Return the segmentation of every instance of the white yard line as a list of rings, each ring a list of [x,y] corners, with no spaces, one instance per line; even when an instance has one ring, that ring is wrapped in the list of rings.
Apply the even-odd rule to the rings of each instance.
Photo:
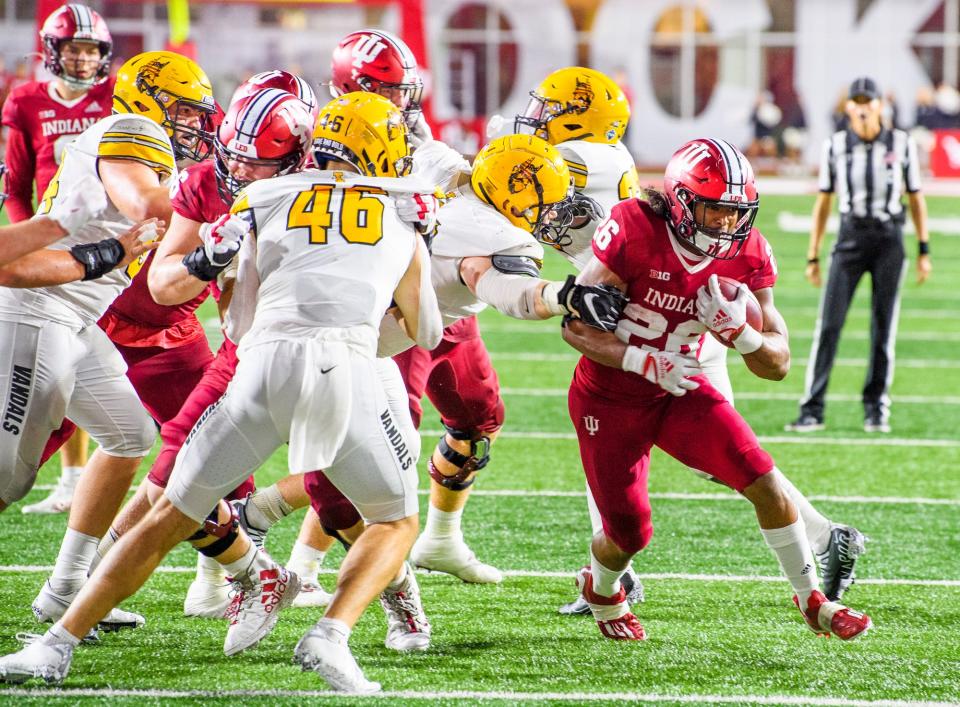
[[[624,702],[704,704],[811,705],[818,707],[948,707],[957,703],[923,701],[884,700],[862,700],[847,698],[781,695],[677,695],[628,692],[528,692],[502,691],[414,691],[410,690],[386,691],[368,695],[316,690],[169,690],[159,689],[129,690],[113,688],[66,688],[62,689],[42,688],[18,688],[0,690],[1,695],[72,700],[81,697],[117,698],[126,697],[156,699],[278,698],[311,699],[321,698],[358,700],[365,697],[369,699],[444,700],[497,700],[509,702],[532,702],[555,701],[586,703],[599,702]]]
[[[789,436],[757,436],[762,443],[781,444],[858,446],[928,447],[941,448],[951,448],[960,447],[960,441],[945,439],[925,439],[874,437],[852,438],[837,438],[818,436],[811,436],[808,432]],[[497,438],[577,440],[577,436],[573,432],[513,431],[508,430],[499,434]],[[444,433],[440,430],[426,430],[420,429],[421,436],[438,436]]]
[[[683,573],[639,573],[640,578],[647,580],[667,580],[697,582],[778,583],[787,581],[780,575],[734,575]],[[960,580],[940,579],[869,578],[857,578],[857,585],[936,587],[960,588]],[[523,578],[570,579],[574,574],[573,570],[559,571],[519,570],[501,570],[504,576]],[[54,566],[45,565],[0,565],[0,574],[13,573],[51,573]],[[196,570],[195,566],[171,566],[161,565],[155,572],[162,574],[193,574]],[[334,568],[320,568],[320,574],[336,574],[338,570]],[[417,570],[422,574],[430,574],[425,570]]]
[[[960,405],[960,396],[939,396],[900,395],[891,397],[894,404],[914,404],[927,405],[931,404],[954,405]],[[566,397],[568,393],[568,388],[519,388],[508,387],[500,389],[502,394],[507,395],[534,397]],[[743,392],[735,391],[736,400],[776,400],[796,401],[803,395],[799,392],[766,393],[756,392]],[[827,396],[828,402],[861,402],[862,396],[855,394],[831,394]]]
[[[491,357],[496,361],[545,362],[574,362],[579,359],[579,355],[573,352],[569,353],[513,352],[491,352]],[[897,358],[896,365],[902,368],[940,369],[960,369],[960,359],[911,359]],[[837,358],[834,366],[851,367],[865,367],[868,359],[860,358]],[[808,362],[806,358],[795,358],[791,360],[795,365],[806,366]]]
[[[818,707],[948,707],[957,703],[922,701],[885,700],[864,700],[845,698],[781,695],[730,695],[690,694],[678,695],[629,692],[568,692],[462,691],[440,691],[408,690],[386,691],[366,695],[318,690],[180,690],[158,689],[130,690],[114,688],[62,688],[18,688],[0,689],[0,696],[32,697],[71,700],[81,697],[107,698],[188,699],[249,698],[326,699],[349,698],[352,702],[362,698],[375,699],[428,700],[497,700],[509,702],[531,702],[558,701],[582,703],[604,702],[621,702],[709,704],[806,705]]]

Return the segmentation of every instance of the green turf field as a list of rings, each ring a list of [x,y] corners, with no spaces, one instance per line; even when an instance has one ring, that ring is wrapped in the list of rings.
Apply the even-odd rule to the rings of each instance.
[[[560,618],[555,608],[574,596],[572,572],[586,561],[589,530],[576,445],[564,395],[577,356],[560,340],[557,323],[515,322],[495,313],[484,313],[481,323],[504,389],[507,422],[464,518],[467,540],[478,556],[508,572],[502,586],[471,586],[442,575],[420,575],[424,604],[433,624],[433,647],[422,655],[399,655],[383,647],[385,622],[377,606],[366,613],[350,642],[368,677],[382,682],[388,696],[375,700],[331,699],[320,679],[291,665],[293,644],[320,615],[316,610],[290,609],[258,649],[228,660],[221,652],[225,623],[180,617],[194,557],[189,547],[178,547],[158,574],[126,606],[146,614],[148,626],[137,632],[106,636],[99,645],[78,649],[63,691],[0,688],[0,698],[12,702],[253,704],[435,704],[535,700],[552,703],[614,704],[633,699],[667,705],[687,702],[843,705],[916,701],[960,702],[960,356],[960,237],[933,235],[933,277],[923,288],[914,285],[912,269],[904,287],[891,435],[863,434],[859,393],[866,367],[869,282],[864,282],[851,314],[834,373],[826,432],[800,438],[781,431],[795,415],[817,306],[817,293],[802,280],[807,235],[777,232],[777,210],[807,214],[811,197],[764,197],[758,224],[773,244],[782,270],[775,297],[790,327],[794,366],[787,379],[777,384],[754,378],[732,353],[729,363],[738,405],[783,469],[830,518],[856,525],[871,538],[848,603],[873,615],[876,629],[853,644],[817,638],[803,624],[773,556],[762,542],[748,504],[656,453],[651,474],[656,536],[634,564],[645,580],[648,601],[635,609],[650,634],[648,642],[627,645],[602,639],[590,618]],[[28,607],[56,554],[65,518],[21,515],[16,506],[4,515],[0,554],[0,652],[16,651],[15,632],[38,630]],[[271,532],[267,546],[280,561],[287,557],[301,519],[301,511]],[[930,198],[932,216],[960,218],[960,203]],[[285,472],[282,452],[257,477],[263,486]],[[425,449],[433,445],[441,425],[430,409],[424,421]],[[41,472],[39,484],[53,484],[58,472],[55,464]],[[549,259],[548,274],[558,277],[567,268],[557,257]],[[47,492],[34,489],[25,502],[35,502]],[[326,564],[333,570],[342,556],[336,550]],[[917,252],[911,236],[906,252]]]

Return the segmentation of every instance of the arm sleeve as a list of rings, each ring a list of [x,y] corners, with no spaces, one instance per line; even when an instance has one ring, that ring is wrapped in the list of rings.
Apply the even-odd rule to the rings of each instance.
[[[6,208],[10,222],[17,222],[28,219],[34,215],[33,199],[33,186],[35,171],[35,157],[32,152],[29,142],[23,132],[13,127],[9,127],[7,132],[6,153],[5,160],[7,168],[5,179],[5,190],[8,195]]]
[[[908,135],[906,143],[905,156],[903,167],[905,188],[908,193],[914,193],[919,192],[921,188],[919,163],[918,159],[916,142],[913,137]]]
[[[825,193],[833,193],[835,189],[835,174],[833,160],[833,138],[828,138],[824,143],[821,153],[818,184],[819,191]]]

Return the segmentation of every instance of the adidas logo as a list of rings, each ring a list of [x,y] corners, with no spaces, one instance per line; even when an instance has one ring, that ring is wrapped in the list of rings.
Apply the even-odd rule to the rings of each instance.
[[[95,101],[86,106],[85,113],[98,112],[102,112],[101,106]]]

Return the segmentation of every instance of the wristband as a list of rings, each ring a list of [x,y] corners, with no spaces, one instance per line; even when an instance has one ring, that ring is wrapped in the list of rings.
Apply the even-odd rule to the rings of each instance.
[[[621,365],[622,370],[635,373],[639,375],[643,375],[644,367],[649,354],[645,351],[636,346],[628,345],[624,353]]]
[[[75,245],[70,250],[71,255],[84,266],[85,273],[82,279],[86,281],[99,278],[117,266],[123,259],[125,255],[124,248],[117,239],[108,238],[96,243]]]
[[[760,349],[763,345],[763,334],[748,324],[733,342],[735,350],[742,355],[746,355],[754,352]]]
[[[918,255],[929,255],[930,253],[929,241],[918,241]]]
[[[544,305],[552,316],[562,316],[573,313],[568,310],[561,297],[562,291],[564,287],[563,283],[558,282],[548,281],[541,291],[541,299]]]

